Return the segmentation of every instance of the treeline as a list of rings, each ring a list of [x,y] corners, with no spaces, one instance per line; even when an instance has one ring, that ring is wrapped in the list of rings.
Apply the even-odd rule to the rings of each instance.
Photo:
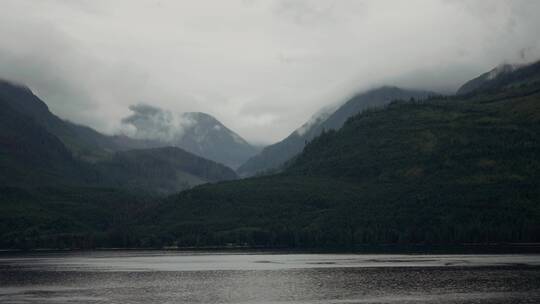
[[[352,185],[321,179],[306,181],[284,176],[263,179],[258,182],[280,184],[282,192],[277,194],[259,189],[253,194],[254,185],[247,181],[234,183],[235,193],[216,187],[202,187],[180,196],[168,206],[161,206],[170,212],[168,216],[159,217],[160,223],[148,223],[147,227],[161,235],[168,235],[169,245],[192,246],[238,244],[273,247],[352,247],[364,244],[448,244],[516,242],[540,242],[539,207],[533,199],[540,196],[536,184],[514,183],[515,190],[510,194],[508,184],[494,184],[479,191],[473,186],[440,185],[436,194],[420,184],[365,185],[362,189]],[[342,193],[333,197],[328,193],[333,191]],[[300,186],[305,192],[297,191]],[[289,182],[291,187],[282,185]]]

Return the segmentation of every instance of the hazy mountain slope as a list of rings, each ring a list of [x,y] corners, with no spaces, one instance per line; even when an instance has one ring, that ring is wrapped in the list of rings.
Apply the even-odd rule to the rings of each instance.
[[[172,197],[145,218],[145,224],[152,233],[168,235],[179,245],[242,243],[275,246],[347,246],[370,243],[435,243],[540,241],[540,83],[461,98],[439,98],[420,103],[412,102],[396,102],[383,109],[367,111],[352,118],[338,131],[330,131],[313,140],[282,174],[197,187]]]
[[[533,82],[540,81],[540,61],[534,63],[525,65],[514,65],[506,64],[500,65],[489,71],[467,82],[458,89],[457,94],[465,94],[477,91],[487,90],[519,85],[526,84]]]
[[[197,156],[190,153],[174,147],[159,148],[125,151],[116,153],[110,160],[97,163],[96,166],[102,174],[105,184],[115,187],[125,188],[146,189],[151,189],[155,191],[166,193],[176,192],[182,190],[204,183],[236,179],[237,177],[233,170],[223,165]]]
[[[131,139],[124,136],[110,136],[104,135],[88,127],[75,124],[61,119],[49,111],[47,105],[27,88],[23,86],[0,80],[0,96],[13,110],[31,118],[39,125],[45,127],[47,131],[59,138],[73,154],[75,157],[90,161],[96,161],[105,158],[114,151],[159,146],[154,142]]]
[[[208,114],[197,112],[189,112],[182,114],[188,119],[194,122],[190,127],[186,129],[183,137],[177,141],[177,145],[182,148],[188,151],[201,156],[224,164],[232,168],[236,168],[241,165],[244,161],[258,152],[257,148],[247,143],[244,139],[234,132],[229,129],[216,119]]]
[[[131,129],[135,137],[158,141],[165,145],[178,147],[198,155],[224,164],[231,167],[236,168],[247,159],[257,153],[258,149],[248,143],[237,134],[229,129],[216,119],[208,114],[197,112],[190,112],[179,114],[148,105],[140,104],[129,107],[134,113],[121,121]]]
[[[409,90],[386,86],[359,94],[348,101],[332,113],[324,115],[320,117],[316,117],[291,134],[283,140],[275,144],[266,147],[258,154],[250,159],[238,169],[239,174],[243,176],[250,176],[258,173],[276,169],[280,167],[287,161],[302,151],[306,143],[322,133],[323,130],[339,129],[348,118],[366,109],[382,106],[395,99],[425,98],[433,94],[433,92]]]

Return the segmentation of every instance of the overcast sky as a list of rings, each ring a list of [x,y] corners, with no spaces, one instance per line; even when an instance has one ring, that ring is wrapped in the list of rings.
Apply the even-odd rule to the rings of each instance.
[[[341,102],[352,94],[374,86],[388,84],[450,92],[466,80],[500,63],[532,61],[540,58],[540,0],[483,1],[437,0],[414,1],[306,0],[225,0],[160,1],[142,0],[0,0],[0,77],[26,84],[49,105],[52,111],[62,117],[110,133],[119,132],[122,119],[130,114],[129,105],[144,103],[178,112],[197,111],[209,113],[252,143],[267,143],[280,140],[298,127],[322,107]]]

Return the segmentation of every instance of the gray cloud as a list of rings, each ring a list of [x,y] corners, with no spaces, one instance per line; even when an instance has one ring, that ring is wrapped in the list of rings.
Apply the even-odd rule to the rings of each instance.
[[[139,104],[128,107],[133,113],[121,120],[123,128],[122,133],[129,135],[135,138],[146,139],[158,139],[164,142],[173,142],[181,139],[185,133],[185,131],[195,123],[189,116],[176,113],[145,104]]]
[[[150,100],[153,107],[167,109],[172,113],[196,111],[207,112],[252,142],[270,142],[279,140],[300,126],[321,108],[339,103],[356,92],[378,85],[389,84],[451,92],[460,84],[502,62],[524,62],[540,59],[539,17],[540,2],[523,0],[468,1],[464,0],[359,1],[355,0],[234,0],[228,1],[116,0],[3,0],[0,15],[0,77],[27,84],[48,103],[53,111],[63,117],[111,133],[123,130],[122,118],[132,114],[129,105]]]

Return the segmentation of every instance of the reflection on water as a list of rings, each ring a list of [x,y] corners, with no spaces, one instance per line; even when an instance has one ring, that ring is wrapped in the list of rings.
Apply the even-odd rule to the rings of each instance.
[[[326,254],[222,254],[131,251],[133,252],[91,252],[79,253],[0,256],[0,303],[540,303],[540,255],[348,255]]]

